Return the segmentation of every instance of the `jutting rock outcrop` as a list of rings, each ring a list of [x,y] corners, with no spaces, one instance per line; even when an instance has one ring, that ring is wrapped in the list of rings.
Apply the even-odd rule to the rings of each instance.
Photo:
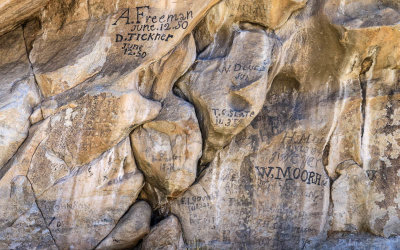
[[[70,0],[3,0],[0,4],[0,168],[0,249],[269,249],[400,249],[400,3],[394,0],[188,0],[184,1]]]

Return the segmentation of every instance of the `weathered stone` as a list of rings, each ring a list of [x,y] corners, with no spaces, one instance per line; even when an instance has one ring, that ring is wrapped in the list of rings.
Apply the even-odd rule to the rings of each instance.
[[[261,25],[273,29],[277,29],[283,25],[294,11],[300,9],[306,5],[307,0],[256,0],[251,2],[235,0],[226,0],[220,2],[211,9],[207,15],[198,26],[195,31],[195,36],[199,51],[201,51],[208,45],[212,43],[214,39],[219,40],[215,36],[222,27],[231,25],[235,22],[247,22]]]
[[[22,29],[19,28],[14,31],[8,33],[0,37],[0,83],[1,87],[0,94],[0,169],[10,159],[27,136],[30,123],[29,118],[33,108],[38,104],[40,100],[38,91],[35,85],[34,79],[27,56]]]
[[[139,201],[132,206],[129,210],[120,220],[116,226],[113,230],[101,243],[96,249],[125,249],[130,248],[136,246],[139,241],[147,235],[150,231],[151,207],[147,203],[143,201]]]
[[[140,199],[146,200],[151,205],[152,209],[156,211],[160,214],[164,216],[168,215],[168,207],[169,199],[165,193],[164,193],[160,190],[147,182],[146,182],[140,194]]]
[[[398,186],[399,180],[399,149],[397,143],[397,121],[396,114],[398,107],[397,85],[398,81],[400,54],[398,50],[394,50],[390,44],[400,38],[400,31],[395,28],[400,20],[398,12],[399,6],[389,1],[350,1],[346,2],[328,1],[323,9],[334,26],[346,28],[337,28],[343,37],[341,41],[346,50],[346,61],[344,66],[342,79],[344,96],[341,109],[339,109],[337,127],[333,133],[331,145],[337,145],[330,149],[329,162],[327,168],[331,176],[336,178],[335,170],[340,162],[353,161],[363,168],[355,171],[351,168],[345,171],[345,177],[339,177],[337,187],[340,187],[342,200],[354,200],[350,203],[336,200],[338,210],[335,212],[342,217],[335,218],[336,227],[331,230],[344,230],[347,226],[349,231],[358,232],[368,232],[387,237],[399,234],[399,198],[400,190]],[[357,179],[347,184],[346,180]]]
[[[10,30],[11,30],[21,24],[21,22],[33,15],[38,13],[50,0],[37,0],[33,1],[29,0],[3,0],[0,4],[0,35],[1,35]]]
[[[243,29],[232,33],[233,41],[231,45],[227,44],[228,48],[217,48],[224,51],[229,49],[229,53],[226,57],[208,60],[206,56],[201,56],[206,59],[197,61],[192,71],[187,74],[177,83],[180,89],[185,95],[194,105],[199,115],[199,121],[202,128],[205,145],[202,160],[202,164],[211,161],[216,151],[229,143],[229,141],[252,121],[258,113],[262,107],[268,87],[267,74],[269,68],[271,52],[273,47],[273,40],[268,37],[265,31],[252,29],[248,30]],[[203,53],[214,53],[214,49],[210,48]]]
[[[47,228],[44,220],[35,202],[30,209],[24,214],[14,221],[12,225],[5,229],[0,231],[0,249],[58,249],[53,240],[49,230]]]
[[[183,249],[184,245],[182,234],[181,226],[178,220],[175,216],[171,215],[157,224],[156,226],[152,228],[150,232],[143,241],[141,245],[141,249],[149,249],[168,250],[172,250]]]
[[[336,170],[340,176],[332,185],[332,192],[333,214],[331,231],[346,232],[361,232],[368,228],[368,219],[365,215],[368,213],[366,200],[370,181],[365,171],[357,164],[351,161],[345,161],[338,166]]]
[[[346,1],[334,0],[328,0],[324,9],[326,14],[333,23],[350,29],[357,28],[361,28],[377,26],[385,26],[398,24],[400,20],[400,6],[397,1],[387,0],[379,1],[381,0],[350,0]]]
[[[104,83],[93,82],[94,86],[83,90],[79,89],[69,91],[62,95],[50,99],[43,103],[41,107],[44,118],[51,116],[51,129],[45,142],[41,146],[52,151],[52,153],[62,160],[70,169],[88,163],[129,135],[130,132],[137,126],[147,121],[155,118],[161,109],[160,103],[148,100],[142,97],[134,87],[129,86],[136,74],[133,74],[123,77],[110,86],[108,82]],[[37,164],[46,158],[38,157]]]
[[[138,73],[140,77],[140,81],[138,85],[139,92],[146,97],[155,100],[160,101],[164,100],[171,91],[173,84],[188,70],[195,60],[196,56],[196,46],[192,35],[188,35],[176,48],[158,61],[152,63],[147,67],[145,67]]]
[[[317,249],[368,248],[398,249],[400,230],[400,76],[400,2],[393,0],[210,0],[160,1],[138,0],[67,0],[49,1],[3,0],[0,4],[0,184],[0,249],[119,249],[123,248],[164,249],[208,248],[213,249]],[[150,219],[154,226],[150,233]]]
[[[87,12],[93,7],[89,0],[70,1],[69,11],[60,3],[51,3],[42,15],[43,30],[34,43],[30,56],[39,86],[46,97],[52,96],[74,87],[95,75],[110,75],[117,74],[121,75],[136,68],[159,60],[171,51],[190,33],[194,26],[218,0],[198,1],[187,1],[183,4],[159,3],[150,3],[146,1],[109,1],[99,6],[97,2],[91,1],[96,7],[111,12],[100,14],[100,18],[89,19],[91,15],[97,14]],[[176,56],[188,55],[187,59],[182,58],[182,62],[190,58],[190,48],[186,51],[175,53],[175,57],[166,62],[167,65],[175,60]],[[177,64],[177,74],[168,78],[177,78],[180,71],[184,72],[185,64],[181,66]],[[119,9],[114,9],[116,5]]]
[[[27,178],[25,177],[28,171],[32,157],[36,150],[39,144],[43,141],[46,136],[46,130],[48,127],[48,120],[41,122],[30,128],[29,136],[19,149],[15,156],[7,163],[5,167],[0,170],[0,192],[2,196],[0,200],[0,231],[12,225],[16,220],[30,209],[34,205],[35,199],[32,189],[31,184]]]
[[[131,135],[132,146],[140,169],[144,172],[147,182],[161,190],[167,196],[172,197],[176,197],[190,186],[196,178],[197,164],[202,152],[202,141],[201,134],[196,116],[195,111],[192,105],[170,94],[164,102],[163,107],[158,117],[154,120],[145,124],[134,131]]]
[[[258,0],[250,2],[243,1],[237,0],[227,0],[226,3],[228,8],[235,10],[236,14],[235,21],[242,21],[260,24],[272,29],[276,29],[282,26],[293,12],[305,6],[308,0]]]
[[[84,249],[92,248],[99,244],[101,240],[107,236],[116,225],[118,221],[135,201],[143,185],[143,175],[137,170],[131,150],[129,139],[126,139],[89,164],[72,170],[69,175],[57,180],[41,194],[37,196],[37,203],[42,212],[46,222],[58,246],[63,249],[75,248]],[[29,175],[36,175],[37,170],[40,174],[41,169],[49,168],[51,164],[41,166],[35,166],[29,171]]]
[[[329,23],[309,13],[310,5],[301,16],[285,25],[275,33],[279,42],[276,52],[278,61],[270,69],[272,83],[268,93],[262,102],[264,106],[252,122],[243,131],[236,135],[230,143],[217,153],[215,158],[201,175],[199,180],[183,196],[172,203],[171,210],[181,221],[186,242],[191,247],[273,249],[299,249],[313,246],[326,238],[329,226],[330,179],[325,172],[325,164],[331,131],[335,121],[332,111],[340,100],[340,83],[337,77],[338,69],[344,50],[341,46],[336,31]],[[301,23],[293,34],[293,23],[308,20]],[[276,59],[270,56],[269,60]],[[314,65],[320,65],[317,69]]]
[[[341,235],[340,234],[330,239],[323,243],[318,246],[318,249],[328,250],[353,249],[387,249],[394,250],[400,248],[400,237],[393,237],[389,238],[375,237],[367,234],[355,235],[357,234]]]

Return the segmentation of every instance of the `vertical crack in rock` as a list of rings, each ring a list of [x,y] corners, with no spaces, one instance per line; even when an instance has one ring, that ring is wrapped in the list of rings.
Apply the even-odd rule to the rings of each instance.
[[[58,248],[56,249],[61,249],[57,244],[53,235],[52,232],[48,226],[49,226],[46,221],[45,218],[45,217],[41,209],[38,204],[36,195],[33,189],[33,186],[31,180],[30,180],[27,175],[26,178],[27,179],[32,190],[32,193],[34,197],[34,200],[35,204],[39,211],[45,225],[47,230],[49,231],[49,235],[50,235],[54,243],[54,245]]]
[[[365,130],[366,111],[367,99],[367,86],[368,80],[364,79],[366,74],[370,69],[373,63],[372,57],[368,57],[363,60],[363,61],[361,65],[361,71],[359,75],[359,82],[360,84],[362,101],[361,106],[361,134],[361,148],[363,148],[363,141]]]
[[[40,95],[40,99],[43,100],[43,94],[40,88],[39,87],[36,75],[33,68],[33,65],[29,56],[31,50],[32,44],[34,41],[34,39],[31,40],[33,41],[28,41],[26,31],[28,25],[31,24],[30,26],[34,25],[38,25],[40,30],[40,27],[41,25],[39,20],[38,19],[34,19],[27,22],[22,25],[22,36],[24,40],[25,47],[27,59],[30,66],[31,71],[31,75],[32,73],[35,84],[35,86],[37,90]]]

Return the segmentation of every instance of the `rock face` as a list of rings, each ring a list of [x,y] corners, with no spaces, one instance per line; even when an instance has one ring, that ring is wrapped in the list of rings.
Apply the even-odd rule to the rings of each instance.
[[[178,220],[175,216],[171,215],[156,225],[144,239],[140,249],[159,249],[159,250],[163,249],[167,250],[172,249],[183,249],[183,240],[182,235],[181,226]]]
[[[182,100],[171,94],[163,103],[163,108],[156,119],[135,130],[131,135],[132,146],[140,168],[144,173],[148,183],[162,191],[168,197],[176,197],[188,188],[195,181],[197,170],[197,163],[201,155],[202,149],[202,141],[201,134],[194,109],[190,104]]]
[[[3,0],[0,4],[0,174],[0,249],[177,249],[196,248],[219,249],[331,249],[358,248],[400,249],[400,3],[394,0],[258,0],[250,1],[228,0],[181,1],[71,0],[50,1]]]
[[[0,83],[2,87],[0,93],[0,170],[4,165],[15,153],[27,136],[30,124],[29,117],[34,106],[38,105],[40,101],[39,93],[34,80],[34,76],[31,70],[26,51],[22,28],[18,28],[14,31],[12,31],[0,37],[0,58],[2,58],[0,62]]]
[[[96,249],[124,249],[136,246],[139,241],[150,232],[151,208],[145,201],[141,201],[134,204],[129,210],[120,220],[116,226],[113,230],[101,243]]]

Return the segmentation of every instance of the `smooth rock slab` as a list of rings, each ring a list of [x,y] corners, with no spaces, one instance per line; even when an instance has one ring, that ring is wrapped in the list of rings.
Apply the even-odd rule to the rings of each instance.
[[[149,234],[143,241],[140,248],[144,250],[148,249],[167,250],[175,250],[184,248],[181,226],[178,220],[175,215],[170,215],[165,219],[160,222],[154,227],[151,230]]]
[[[105,76],[126,74],[142,66],[156,62],[177,48],[178,44],[191,32],[197,23],[218,0],[174,2],[168,1],[160,2],[144,0],[136,1],[110,1],[104,2],[80,0],[70,2],[68,9],[56,2],[51,2],[45,12],[41,13],[42,29],[34,43],[30,56],[40,89],[45,97],[57,95],[82,83],[86,80],[97,75]],[[142,84],[148,84],[147,88],[151,88],[152,83],[143,82]],[[177,71],[181,71],[181,65],[176,64]]]
[[[197,164],[202,152],[202,139],[200,130],[194,108],[191,104],[175,96],[171,93],[163,103],[163,107],[158,117],[154,120],[145,124],[134,131],[131,135],[132,145],[139,168],[143,171],[146,177],[146,182],[158,188],[168,197],[176,197],[190,186],[195,181],[197,170]]]
[[[132,206],[129,210],[120,220],[116,226],[113,230],[101,243],[96,249],[125,249],[135,247],[139,241],[147,235],[150,231],[151,207],[144,201],[139,201]]]
[[[229,145],[219,152],[208,168],[201,175],[200,180],[186,191],[184,195],[172,203],[171,212],[177,216],[182,224],[185,240],[188,245],[193,246],[227,249],[232,248],[270,249],[300,249],[308,242],[316,243],[326,238],[329,202],[329,177],[324,173],[323,150],[328,130],[332,121],[330,117],[314,110],[315,105],[294,88],[293,79],[286,78],[274,83],[272,92],[268,94],[263,110],[248,127],[235,137]],[[324,99],[329,93],[322,93],[315,102],[324,102],[328,111],[333,105],[331,101]],[[309,119],[318,118],[323,122],[310,128],[306,125]]]
[[[87,165],[76,169],[67,176],[59,180],[42,194],[37,197],[37,203],[42,212],[46,222],[58,246],[62,249],[76,248],[81,249],[85,249],[94,248],[104,238],[110,233],[120,219],[128,209],[135,201],[143,185],[143,176],[136,167],[131,150],[129,139],[125,139],[115,147],[106,152],[97,159]]]
[[[54,249],[54,250],[58,249],[49,231],[46,226],[45,222],[42,216],[40,211],[35,203],[29,210],[15,221],[13,223],[11,226],[0,232],[0,248],[3,249]]]
[[[271,54],[273,46],[273,40],[269,38],[265,31],[249,28],[249,30],[244,30],[232,31],[233,40],[232,44],[226,44],[227,48],[217,48],[217,51],[229,51],[228,55],[214,59],[209,59],[205,56],[194,65],[193,70],[186,74],[177,84],[177,85],[184,94],[194,105],[199,115],[199,121],[203,131],[204,145],[203,156],[201,162],[204,164],[211,161],[217,150],[227,145],[234,135],[238,134],[242,130],[252,121],[261,109],[263,104],[268,87],[267,74],[269,67]],[[217,45],[210,45],[211,48],[205,52],[209,54],[216,53],[213,49]]]
[[[50,99],[43,103],[41,107],[44,118],[51,116],[51,129],[45,142],[41,145],[52,151],[48,155],[55,155],[63,161],[71,169],[88,163],[129,135],[136,125],[137,126],[147,121],[155,118],[161,109],[160,103],[148,100],[141,96],[137,90],[132,86],[127,86],[136,75],[134,73],[122,77],[115,81],[113,85],[109,86],[109,79],[103,79],[106,83],[91,82],[90,84],[95,84],[85,89],[72,90],[62,95]],[[41,156],[38,160],[47,160]]]
[[[29,0],[3,0],[0,4],[0,35],[1,35],[13,29],[26,19],[40,11],[47,3],[50,0],[33,0],[35,1]]]
[[[47,130],[49,126],[49,120],[44,120],[44,121],[35,125],[30,128],[28,137],[11,160],[7,163],[5,167],[0,170],[0,193],[2,197],[0,200],[0,231],[12,225],[16,220],[30,209],[32,208],[35,202],[35,198],[31,183],[26,176],[28,172],[32,157],[38,146],[45,138]]]
[[[28,130],[30,125],[29,118],[33,108],[40,102],[39,93],[31,70],[26,51],[22,29],[19,28],[0,37],[0,83],[1,87],[0,94],[0,169],[13,155],[28,135]]]

